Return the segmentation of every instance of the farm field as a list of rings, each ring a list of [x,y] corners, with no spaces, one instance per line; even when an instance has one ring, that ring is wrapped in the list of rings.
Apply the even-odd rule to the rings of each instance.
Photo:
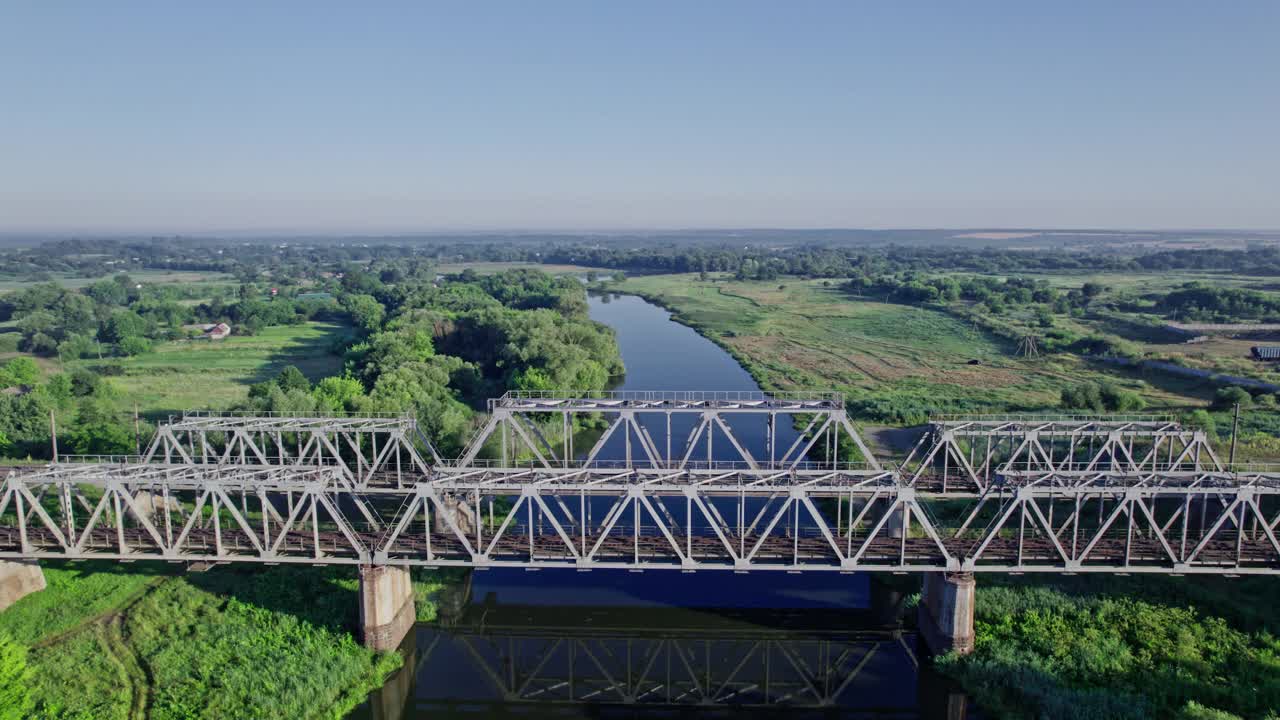
[[[587,273],[593,271],[605,275],[612,273],[612,270],[567,264],[546,264],[522,262],[488,262],[481,261],[475,262],[443,263],[435,266],[436,271],[442,274],[460,273],[464,270],[470,269],[481,275],[493,274],[514,269],[535,269],[554,275]]]
[[[224,284],[230,286],[237,282],[234,276],[226,273],[185,271],[151,270],[137,270],[126,273],[135,281],[142,284]],[[55,282],[64,287],[75,289],[85,287],[110,276],[90,278],[54,275],[51,280],[37,280],[7,276],[0,276],[0,292],[24,289],[40,282]]]
[[[639,294],[668,306],[679,318],[731,350],[764,387],[775,389],[832,388],[844,391],[856,410],[859,404],[882,417],[891,405],[903,410],[901,425],[923,420],[919,412],[958,412],[1051,409],[1058,404],[1062,388],[1089,380],[1108,380],[1140,392],[1153,410],[1203,406],[1213,390],[1200,383],[1164,378],[1147,378],[1065,354],[1032,358],[1019,357],[1011,344],[940,310],[855,299],[841,289],[839,280],[799,280],[761,281],[699,280],[694,274],[630,277],[618,289]]]
[[[343,359],[333,349],[352,332],[350,326],[329,322],[309,322],[305,324],[267,327],[254,336],[233,335],[221,341],[194,340],[159,343],[151,353],[109,361],[111,380],[117,390],[116,399],[119,411],[132,413],[135,401],[147,417],[156,418],[192,409],[223,408],[246,399],[250,384],[272,378],[288,365],[295,365],[312,381],[342,372]],[[82,360],[68,366],[98,365],[97,360]]]

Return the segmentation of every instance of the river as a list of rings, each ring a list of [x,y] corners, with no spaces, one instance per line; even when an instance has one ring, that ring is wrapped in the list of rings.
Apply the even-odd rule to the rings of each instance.
[[[904,718],[972,718],[963,696],[922,662],[915,635],[903,628],[903,599],[913,586],[910,577],[886,583],[864,574],[592,571],[487,569],[471,573],[466,587],[451,594],[438,624],[420,625],[405,643],[406,666],[349,717],[361,720],[412,720],[517,716],[570,718],[675,716],[701,718],[775,714],[784,707],[796,716]],[[672,319],[667,311],[633,296],[591,297],[591,318],[614,327],[627,372],[618,390],[759,390],[751,376],[724,350]],[[753,455],[765,454],[764,420],[732,428]],[[785,448],[797,431],[779,426],[777,445]],[[602,457],[616,457],[621,448],[606,446]]]

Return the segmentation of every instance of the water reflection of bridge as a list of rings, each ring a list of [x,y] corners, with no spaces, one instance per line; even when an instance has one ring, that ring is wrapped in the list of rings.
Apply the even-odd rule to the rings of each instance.
[[[407,668],[371,700],[372,717],[382,720],[404,717],[519,716],[577,709],[591,716],[668,715],[697,707],[700,715],[718,708],[735,717],[745,714],[766,716],[784,709],[792,716],[915,718],[922,717],[964,718],[965,699],[918,665],[914,636],[904,633],[894,617],[872,611],[695,611],[664,608],[556,608],[532,606],[470,605],[462,615],[433,628],[423,628],[405,644]]]

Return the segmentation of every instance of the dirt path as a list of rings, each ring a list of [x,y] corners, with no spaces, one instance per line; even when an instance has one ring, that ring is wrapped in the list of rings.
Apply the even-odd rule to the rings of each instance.
[[[122,605],[109,612],[86,620],[75,627],[39,642],[34,647],[48,648],[78,633],[85,632],[92,633],[103,653],[118,673],[121,687],[126,688],[129,695],[129,708],[128,717],[132,720],[145,720],[149,715],[154,677],[148,663],[129,643],[127,626],[129,613],[153,590],[168,579],[162,576],[127,598]]]

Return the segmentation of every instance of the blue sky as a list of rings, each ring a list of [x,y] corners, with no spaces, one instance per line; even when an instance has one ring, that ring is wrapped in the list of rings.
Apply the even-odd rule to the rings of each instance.
[[[0,230],[191,232],[247,231],[401,232],[430,230],[727,227],[1280,227],[1280,2],[695,2],[217,2],[60,2],[0,0]]]

